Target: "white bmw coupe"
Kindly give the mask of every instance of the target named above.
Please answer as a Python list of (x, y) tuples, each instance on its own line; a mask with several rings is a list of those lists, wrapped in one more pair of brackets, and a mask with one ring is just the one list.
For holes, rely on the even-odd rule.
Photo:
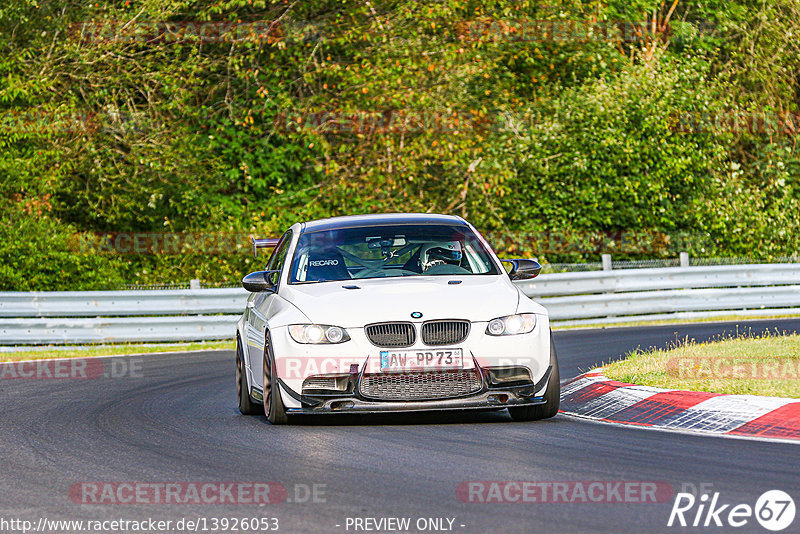
[[(295, 224), (278, 240), (254, 240), (254, 249), (275, 247), (266, 270), (247, 274), (242, 284), (251, 294), (237, 328), (237, 385), (239, 409), (244, 414), (265, 414), (271, 424), (285, 424), (293, 414), (318, 414), (507, 409), (514, 421), (550, 418), (558, 413), (560, 389), (558, 364), (545, 308), (526, 297), (511, 281), (536, 277), (542, 267), (531, 260), (499, 260), (485, 239), (464, 219), (453, 216), (422, 214), (389, 214), (340, 217)], [(507, 273), (500, 261), (512, 264)]]

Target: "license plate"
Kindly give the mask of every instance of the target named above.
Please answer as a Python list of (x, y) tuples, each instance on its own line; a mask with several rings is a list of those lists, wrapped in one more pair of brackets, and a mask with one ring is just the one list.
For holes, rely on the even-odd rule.
[(448, 349), (426, 350), (392, 351), (381, 351), (380, 355), (381, 359), (381, 371), (394, 371), (414, 369), (461, 369), (463, 366), (463, 350), (459, 348), (446, 348)]

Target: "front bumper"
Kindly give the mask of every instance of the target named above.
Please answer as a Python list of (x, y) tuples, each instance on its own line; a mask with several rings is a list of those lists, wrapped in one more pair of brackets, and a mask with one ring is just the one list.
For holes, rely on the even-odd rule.
[[(375, 374), (382, 373), (379, 352), (383, 349), (372, 344), (363, 328), (347, 327), (351, 340), (342, 344), (305, 345), (293, 342), (286, 327), (277, 327), (270, 330), (276, 364), (276, 375), (284, 384), (280, 389), (283, 403), (287, 411), (297, 409), (295, 413), (303, 413), (322, 403), (304, 403), (299, 394), (315, 395), (319, 392), (304, 391), (304, 380), (315, 375), (351, 374), (355, 372)], [(547, 315), (537, 316), (537, 325), (531, 333), (509, 336), (490, 336), (485, 333), (487, 322), (473, 322), (467, 338), (457, 346), (463, 349), (464, 359), (463, 370), (521, 366), (529, 368), (531, 382), (541, 382), (550, 364), (550, 349), (549, 326)], [(479, 389), (470, 388), (470, 394), (460, 399), (465, 405), (488, 389), (499, 388), (506, 390), (519, 384), (496, 383), (488, 377), (484, 377), (483, 387)], [(372, 394), (359, 400), (372, 404), (385, 403), (388, 409), (401, 411), (396, 407), (399, 400)], [(255, 374), (258, 378), (250, 381), (256, 391), (260, 389), (261, 370), (256, 361)], [(417, 343), (406, 350), (431, 350), (418, 335)], [(352, 394), (359, 391), (359, 387), (350, 387), (347, 392), (335, 396), (352, 400)], [(426, 406), (452, 397), (443, 397), (424, 400)], [(415, 404), (422, 399), (409, 397), (401, 399)], [(511, 399), (517, 399), (516, 390), (506, 391)], [(533, 397), (535, 392), (525, 392), (524, 397)], [(258, 393), (254, 393), (254, 398), (258, 399)]]
[(460, 397), (425, 400), (397, 401), (371, 400), (360, 395), (357, 388), (354, 392), (338, 395), (302, 395), (290, 389), (282, 380), (278, 379), (278, 384), (283, 393), (301, 403), (301, 408), (286, 408), (287, 414), (371, 413), (479, 410), (500, 410), (510, 407), (542, 405), (546, 403), (545, 397), (535, 395), (545, 390), (553, 368), (549, 366), (542, 379), (536, 384), (522, 386), (502, 387), (490, 387), (484, 379), (482, 390)]

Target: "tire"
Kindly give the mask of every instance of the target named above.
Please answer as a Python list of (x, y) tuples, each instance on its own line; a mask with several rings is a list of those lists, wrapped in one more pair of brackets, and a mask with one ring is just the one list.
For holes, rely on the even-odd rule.
[(263, 410), (269, 422), (274, 425), (282, 425), (288, 423), (288, 419), (278, 388), (277, 378), (275, 368), (275, 360), (270, 336), (267, 332), (265, 339), (265, 344), (263, 368)]
[(551, 333), (550, 346), (551, 346), (550, 359), (550, 365), (553, 367), (544, 396), (546, 403), (542, 405), (531, 406), (509, 407), (508, 410), (511, 417), (514, 421), (528, 421), (546, 419), (554, 417), (558, 412), (560, 404), (560, 376), (557, 356)]
[(261, 406), (255, 403), (250, 396), (247, 381), (243, 357), (243, 353), (240, 341), (237, 336), (236, 363), (236, 379), (237, 385), (238, 407), (240, 412), (244, 415), (257, 415), (262, 413)]

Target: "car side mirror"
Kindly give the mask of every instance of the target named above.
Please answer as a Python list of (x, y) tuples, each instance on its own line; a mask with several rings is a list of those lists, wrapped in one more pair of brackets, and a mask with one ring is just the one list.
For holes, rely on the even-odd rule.
[(280, 271), (258, 271), (246, 275), (242, 280), (242, 284), (245, 289), (250, 292), (255, 292), (276, 291), (276, 286), (272, 281), (270, 276)]
[(534, 278), (539, 275), (542, 267), (537, 261), (526, 259), (513, 259), (511, 260), (500, 260), (506, 263), (510, 263), (512, 267), (508, 274), (509, 278), (513, 281), (518, 280), (525, 280)]

